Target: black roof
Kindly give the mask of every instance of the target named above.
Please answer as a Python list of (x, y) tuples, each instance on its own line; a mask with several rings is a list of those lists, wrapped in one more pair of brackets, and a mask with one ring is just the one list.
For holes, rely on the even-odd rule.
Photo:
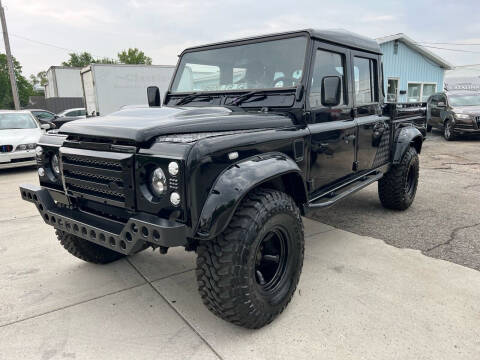
[(328, 29), (324, 30), (316, 29), (305, 29), (301, 30), (279, 33), (267, 34), (253, 37), (236, 39), (187, 48), (182, 53), (193, 50), (196, 50), (207, 47), (213, 47), (225, 45), (229, 45), (233, 43), (256, 40), (260, 40), (263, 38), (290, 36), (298, 34), (299, 35), (307, 33), (311, 37), (319, 40), (323, 40), (332, 43), (349, 47), (354, 49), (358, 49), (364, 51), (368, 51), (374, 53), (381, 54), (381, 49), (377, 42), (373, 39), (342, 29)]

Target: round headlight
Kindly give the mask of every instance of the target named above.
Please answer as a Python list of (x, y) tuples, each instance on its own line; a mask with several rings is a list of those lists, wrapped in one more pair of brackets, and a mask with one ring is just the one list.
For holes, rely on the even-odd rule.
[(51, 167), (55, 175), (59, 175), (60, 174), (59, 161), (57, 154), (54, 154), (51, 158), (51, 162), (50, 160)]
[(27, 144), (27, 148), (30, 149), (34, 149), (36, 144), (34, 143), (29, 143), (31, 144)]
[(158, 196), (160, 196), (166, 192), (167, 188), (167, 184), (165, 175), (162, 169), (161, 168), (157, 168), (152, 172), (151, 179), (151, 189), (154, 194)]
[(180, 203), (180, 195), (176, 192), (172, 192), (170, 196), (170, 201), (174, 206), (178, 206)]
[(38, 169), (38, 175), (41, 177), (45, 176), (45, 170), (41, 167), (39, 168)]
[(20, 144), (22, 145), (18, 145), (17, 149), (20, 150), (26, 150), (27, 146), (26, 144)]
[(36, 154), (37, 156), (41, 156), (43, 153), (43, 148), (41, 146), (37, 146), (35, 149)]
[(179, 171), (179, 167), (177, 162), (173, 161), (174, 162), (170, 162), (168, 166), (168, 170), (170, 174), (170, 175), (175, 176), (177, 175)]

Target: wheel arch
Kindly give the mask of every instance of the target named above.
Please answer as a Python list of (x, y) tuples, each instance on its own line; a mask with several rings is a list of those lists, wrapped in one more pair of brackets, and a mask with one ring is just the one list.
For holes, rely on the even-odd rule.
[(229, 223), (239, 204), (249, 192), (258, 187), (262, 187), (282, 191), (290, 195), (302, 210), (303, 204), (307, 202), (307, 192), (302, 172), (294, 160), (282, 153), (267, 153), (245, 159), (229, 167), (220, 174), (211, 190), (203, 207), (194, 233), (201, 239), (212, 239), (223, 231)]
[(399, 129), (395, 138), (393, 156), (393, 164), (398, 164), (409, 147), (414, 147), (418, 154), (421, 153), (424, 137), (418, 129), (413, 126), (407, 126)]

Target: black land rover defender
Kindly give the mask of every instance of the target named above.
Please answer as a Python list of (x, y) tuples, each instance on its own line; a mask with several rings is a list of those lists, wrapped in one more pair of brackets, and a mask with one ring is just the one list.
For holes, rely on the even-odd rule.
[(45, 222), (55, 228), (58, 239), (68, 252), (88, 262), (107, 263), (153, 246), (165, 254), (169, 247), (182, 246), (197, 253), (197, 281), (203, 302), (216, 315), (235, 324), (250, 328), (259, 328), (270, 322), (287, 306), (299, 281), (304, 255), (304, 234), (301, 216), (311, 209), (324, 208), (377, 181), (380, 201), (388, 209), (406, 210), (415, 198), (419, 173), (419, 159), (423, 136), (412, 124), (424, 115), (423, 111), (403, 113), (392, 104), (383, 107), (383, 84), (380, 48), (375, 41), (344, 31), (303, 30), (220, 43), (187, 49), (182, 53), (162, 108), (158, 88), (148, 88), (149, 107), (126, 109), (104, 117), (68, 122), (56, 133), (42, 136), (36, 150), (40, 186), (24, 185), (20, 187), (22, 198), (35, 204)]

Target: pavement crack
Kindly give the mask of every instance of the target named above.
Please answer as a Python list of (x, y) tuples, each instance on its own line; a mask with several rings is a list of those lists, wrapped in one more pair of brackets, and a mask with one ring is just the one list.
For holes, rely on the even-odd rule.
[(438, 248), (442, 246), (450, 245), (450, 244), (461, 230), (472, 228), (478, 226), (480, 226), (480, 223), (476, 223), (472, 225), (461, 226), (454, 228), (451, 233), (449, 239), (448, 239), (444, 242), (436, 245), (428, 249), (422, 251), (425, 253), (429, 252)]
[[(184, 321), (186, 325), (192, 329), (192, 330), (206, 345), (220, 360), (224, 360), (220, 355), (213, 347), (195, 328), (168, 300), (165, 297), (155, 286), (153, 286), (152, 282), (148, 280), (132, 262), (127, 258), (126, 260), (131, 266), (145, 281), (152, 289), (152, 290), (158, 294), (175, 313)], [(188, 270), (184, 272), (191, 271), (192, 270)]]
[(0, 328), (7, 327), (7, 326), (19, 323), (53, 313), (83, 304), (106, 297), (112, 295), (118, 294), (122, 292), (134, 289), (138, 287), (146, 285), (146, 283), (142, 283), (130, 287), (112, 292), (95, 297), (81, 301), (48, 311), (20, 319), (3, 324), (0, 325)]

